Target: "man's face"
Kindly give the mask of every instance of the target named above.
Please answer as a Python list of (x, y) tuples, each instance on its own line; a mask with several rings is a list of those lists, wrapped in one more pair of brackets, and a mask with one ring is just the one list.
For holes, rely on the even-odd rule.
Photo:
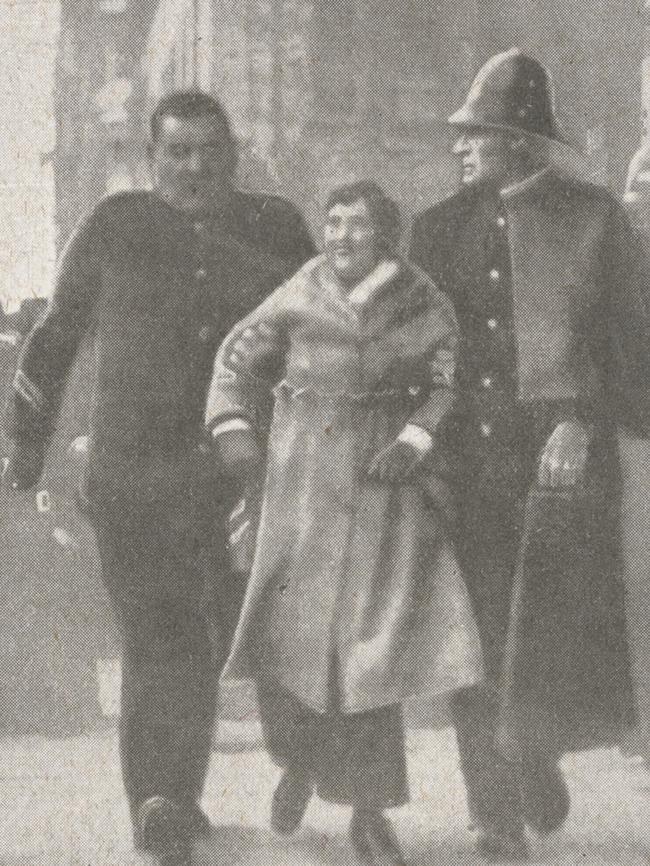
[(188, 213), (196, 213), (219, 209), (227, 200), (232, 188), (231, 146), (227, 132), (217, 117), (207, 116), (192, 118), (177, 118), (169, 115), (162, 118), (156, 139), (151, 148), (151, 162), (154, 187), (165, 201), (176, 208)]
[(504, 132), (477, 128), (464, 129), (453, 146), (452, 153), (460, 158), (463, 185), (483, 184), (483, 183), (501, 187), (508, 179), (513, 167), (514, 157), (512, 145), (513, 137)]
[(326, 256), (333, 271), (344, 284), (351, 285), (363, 279), (375, 266), (377, 259), (376, 230), (365, 199), (361, 199), (353, 204), (336, 204), (329, 210), (324, 230), (324, 244)]

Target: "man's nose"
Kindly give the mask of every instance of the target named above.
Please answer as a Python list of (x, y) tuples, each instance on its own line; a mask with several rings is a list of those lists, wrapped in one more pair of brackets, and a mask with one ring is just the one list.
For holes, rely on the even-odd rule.
[(193, 150), (190, 154), (187, 162), (187, 166), (190, 171), (194, 173), (200, 173), (203, 168), (203, 160), (201, 152), (198, 150)]
[(463, 134), (459, 136), (452, 148), (452, 153), (455, 155), (461, 155), (465, 154), (469, 152), (469, 143), (467, 135), (463, 133)]

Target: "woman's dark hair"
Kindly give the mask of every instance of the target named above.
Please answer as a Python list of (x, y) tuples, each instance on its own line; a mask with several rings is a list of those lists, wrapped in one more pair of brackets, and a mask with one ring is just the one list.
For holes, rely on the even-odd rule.
[(383, 254), (392, 255), (396, 252), (401, 238), (402, 224), (399, 206), (375, 181), (362, 180), (342, 185), (333, 190), (326, 201), (326, 211), (328, 212), (337, 204), (351, 205), (361, 200), (365, 201), (376, 229), (378, 241), (378, 251)]

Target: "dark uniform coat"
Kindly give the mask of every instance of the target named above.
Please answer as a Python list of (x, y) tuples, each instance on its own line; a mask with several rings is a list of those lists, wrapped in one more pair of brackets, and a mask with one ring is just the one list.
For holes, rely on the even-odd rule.
[[(311, 242), (300, 216), (287, 202), (273, 197), (236, 193), (225, 216), (192, 220), (147, 191), (109, 196), (82, 222), (65, 249), (50, 305), (24, 346), (10, 401), (7, 428), (18, 448), (29, 442), (45, 447), (53, 429), (68, 373), (83, 336), (93, 333), (97, 355), (95, 396), (91, 419), (87, 488), (92, 519), (96, 529), (105, 579), (128, 638), (125, 654), (126, 676), (130, 684), (123, 694), (123, 713), (145, 703), (145, 714), (161, 721), (210, 714), (214, 689), (205, 660), (206, 647), (195, 647), (200, 629), (193, 622), (206, 574), (213, 574), (225, 560), (224, 529), (228, 492), (204, 437), (205, 401), (218, 345), (235, 323), (313, 252)], [(150, 660), (151, 668), (129, 676), (130, 659)]]
[[(644, 437), (650, 428), (650, 350), (646, 302), (649, 271), (623, 210), (606, 191), (549, 169), (496, 196), (472, 187), (416, 217), (410, 255), (453, 300), (460, 324), (461, 346), (457, 378), (461, 395), (459, 408), (444, 434), (455, 465), (460, 511), (458, 546), (478, 618), (489, 679), (500, 689), (502, 721), (510, 738), (539, 737), (558, 750), (604, 740), (630, 717), (630, 694), (617, 540), (619, 487), (615, 432), (617, 423)], [(573, 492), (535, 490), (539, 454), (558, 423), (574, 419), (595, 424), (585, 486)]]

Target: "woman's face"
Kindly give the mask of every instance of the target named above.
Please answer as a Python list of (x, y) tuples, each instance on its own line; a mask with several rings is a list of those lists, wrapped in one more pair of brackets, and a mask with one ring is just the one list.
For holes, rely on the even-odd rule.
[(324, 248), (329, 265), (343, 284), (354, 284), (364, 278), (377, 265), (377, 238), (374, 223), (365, 200), (361, 199), (351, 204), (337, 203), (329, 210), (324, 230)]

